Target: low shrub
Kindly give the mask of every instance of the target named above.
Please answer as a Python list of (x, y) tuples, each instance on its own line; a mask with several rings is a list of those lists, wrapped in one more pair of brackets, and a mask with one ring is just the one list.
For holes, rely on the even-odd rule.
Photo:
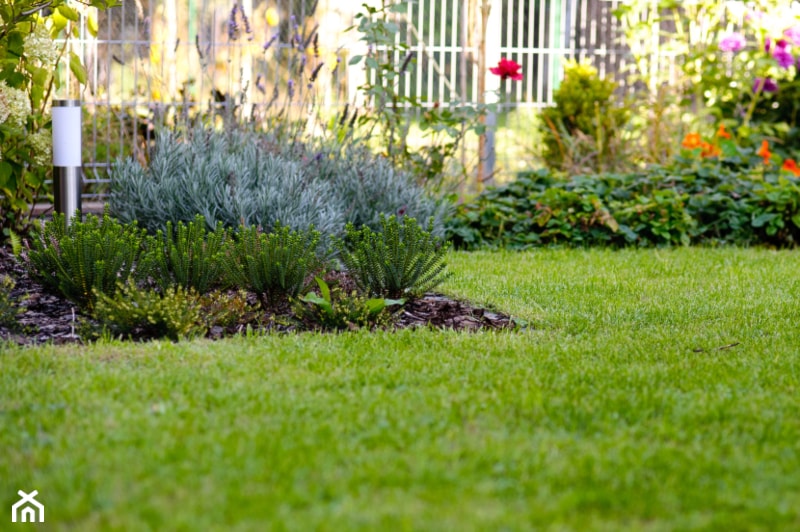
[(17, 317), (25, 310), (19, 305), (19, 301), (14, 298), (11, 293), (16, 286), (14, 281), (10, 276), (4, 275), (0, 277), (0, 326), (13, 330), (18, 329)]
[(283, 299), (297, 296), (306, 286), (308, 279), (323, 268), (323, 261), (318, 258), (317, 251), (320, 239), (320, 233), (312, 228), (306, 231), (294, 231), (286, 226), (277, 225), (272, 232), (266, 233), (256, 227), (242, 227), (222, 258), (222, 264), (226, 281), (232, 286), (248, 289), (256, 293), (265, 306), (273, 305)]
[(182, 338), (189, 338), (203, 334), (207, 331), (202, 311), (200, 299), (196, 291), (181, 286), (168, 288), (162, 293), (155, 290), (138, 288), (133, 281), (120, 285), (113, 295), (97, 292), (93, 315), (99, 324), (114, 336), (118, 335), (128, 337), (134, 334), (141, 338), (168, 338), (176, 341)]
[(192, 221), (197, 213), (203, 215), (209, 229), (213, 230), (220, 221), (225, 227), (258, 226), (270, 231), (277, 222), (302, 231), (312, 225), (325, 234), (343, 235), (345, 222), (374, 225), (380, 212), (401, 213), (423, 217), (434, 216), (436, 231), (442, 232), (446, 203), (434, 198), (407, 173), (393, 167), (389, 161), (362, 148), (327, 144), (274, 146), (266, 135), (241, 129), (218, 131), (197, 128), (181, 133), (162, 130), (158, 134), (146, 168), (132, 158), (118, 162), (112, 173), (112, 188), (109, 200), (112, 212), (123, 221), (137, 221), (151, 232), (164, 228), (167, 222)]
[(174, 225), (169, 220), (164, 231), (158, 230), (155, 236), (147, 239), (147, 260), (152, 261), (155, 279), (163, 291), (174, 285), (194, 289), (200, 293), (205, 293), (221, 283), (223, 275), (222, 261), (221, 260), (228, 237), (228, 233), (219, 221), (213, 231), (207, 231), (205, 219), (202, 215), (198, 215), (186, 225), (181, 221)]
[(521, 174), (516, 181), (487, 191), (471, 202), (461, 205), (448, 227), (448, 236), (458, 248), (503, 247), (521, 249), (541, 245), (566, 245), (649, 246), (703, 244), (767, 245), (780, 247), (795, 246), (800, 242), (800, 178), (775, 166), (761, 167), (723, 159), (701, 163), (681, 161), (670, 167), (653, 167), (644, 172), (624, 174), (601, 174), (564, 179), (549, 171), (543, 170)]
[(427, 231), (421, 227), (415, 219), (407, 216), (400, 219), (393, 215), (387, 218), (383, 214), (380, 218), (381, 232), (375, 232), (364, 225), (360, 230), (350, 223), (347, 227), (346, 239), (335, 241), (341, 260), (361, 291), (373, 296), (384, 296), (394, 298), (418, 295), (439, 285), (447, 276), (444, 258), (450, 247), (432, 234), (433, 222), (429, 221)]
[(83, 221), (74, 218), (68, 227), (64, 215), (56, 213), (51, 221), (46, 222), (41, 230), (32, 237), (30, 248), (25, 257), (32, 276), (47, 287), (58, 292), (71, 301), (84, 308), (91, 308), (98, 293), (112, 296), (119, 282), (124, 283), (129, 279), (140, 280), (148, 277), (149, 269), (146, 261), (140, 261), (145, 233), (136, 223), (124, 224), (113, 218), (107, 212), (100, 218), (88, 213)]

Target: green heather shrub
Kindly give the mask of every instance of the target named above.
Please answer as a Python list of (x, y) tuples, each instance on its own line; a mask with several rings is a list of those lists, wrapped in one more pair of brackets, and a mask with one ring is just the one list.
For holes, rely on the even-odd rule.
[(83, 221), (74, 218), (68, 227), (65, 222), (65, 216), (56, 213), (32, 239), (31, 246), (27, 253), (27, 262), (32, 276), (51, 289), (61, 293), (66, 298), (84, 308), (91, 308), (97, 294), (112, 295), (120, 282), (125, 283), (130, 278), (136, 280), (145, 279), (149, 273), (146, 261), (139, 263), (145, 232), (134, 223), (124, 224), (113, 218), (107, 212), (100, 218), (88, 213)]
[(16, 319), (24, 310), (12, 296), (11, 292), (15, 287), (15, 283), (10, 276), (4, 275), (0, 277), (0, 325), (9, 329), (14, 330), (18, 328)]
[(408, 174), (394, 168), (386, 160), (363, 149), (327, 145), (275, 147), (266, 135), (235, 128), (229, 131), (219, 131), (197, 128), (181, 133), (162, 130), (158, 134), (146, 168), (131, 158), (119, 162), (113, 170), (110, 203), (112, 212), (123, 221), (138, 220), (142, 226), (153, 232), (164, 227), (167, 221), (192, 221), (197, 213), (204, 216), (208, 229), (214, 229), (219, 221), (226, 227), (257, 226), (270, 230), (277, 222), (297, 230), (304, 230), (313, 225), (324, 234), (342, 234), (347, 221), (358, 223), (377, 223), (377, 212), (402, 212), (425, 217), (434, 216), (440, 232), (445, 209), (443, 201), (434, 199)]
[(522, 249), (534, 246), (555, 244), (579, 246), (602, 245), (618, 247), (699, 244), (715, 245), (724, 244), (747, 245), (761, 244), (780, 247), (795, 246), (800, 242), (800, 179), (773, 166), (768, 168), (746, 167), (726, 160), (712, 164), (674, 165), (670, 167), (651, 167), (645, 173), (580, 175), (566, 181), (545, 170), (523, 174), (515, 181), (501, 187), (490, 189), (470, 203), (462, 205), (448, 227), (448, 236), (458, 248), (503, 247)]
[(135, 333), (137, 337), (156, 338), (166, 337), (175, 340), (202, 335), (207, 331), (202, 312), (202, 307), (198, 294), (192, 289), (187, 289), (180, 286), (167, 288), (163, 293), (150, 289), (142, 289), (130, 280), (124, 284), (120, 283), (119, 288), (113, 295), (97, 292), (93, 315), (100, 325), (115, 336), (129, 337)]
[(407, 216), (400, 219), (393, 215), (387, 218), (383, 214), (380, 218), (381, 231), (377, 233), (365, 226), (357, 230), (353, 224), (348, 224), (346, 239), (336, 241), (341, 260), (347, 270), (353, 277), (359, 289), (370, 295), (395, 298), (407, 296), (416, 296), (437, 286), (447, 278), (444, 258), (450, 246), (431, 234), (434, 222), (430, 221), (426, 232), (415, 219)]
[(325, 329), (340, 330), (350, 330), (362, 327), (385, 326), (389, 324), (391, 317), (389, 307), (404, 304), (405, 300), (401, 299), (367, 298), (360, 295), (355, 291), (348, 296), (337, 286), (329, 286), (322, 278), (316, 277), (316, 282), (319, 288), (320, 294), (310, 292), (294, 303), (294, 311), (302, 320)]
[(266, 233), (256, 227), (241, 227), (236, 237), (228, 247), (222, 261), (226, 280), (228, 285), (251, 290), (258, 295), (263, 305), (268, 306), (276, 304), (283, 298), (296, 297), (306, 285), (309, 277), (323, 269), (323, 262), (316, 256), (321, 234), (312, 228), (305, 231), (295, 231), (286, 226), (277, 225), (271, 233)]
[(174, 227), (171, 221), (167, 222), (165, 231), (158, 230), (154, 237), (149, 237), (146, 242), (148, 260), (152, 261), (156, 280), (162, 290), (174, 285), (195, 289), (200, 293), (205, 293), (221, 283), (223, 271), (221, 259), (228, 237), (228, 233), (219, 221), (213, 231), (207, 231), (205, 219), (202, 215), (198, 215), (187, 224), (179, 221)]

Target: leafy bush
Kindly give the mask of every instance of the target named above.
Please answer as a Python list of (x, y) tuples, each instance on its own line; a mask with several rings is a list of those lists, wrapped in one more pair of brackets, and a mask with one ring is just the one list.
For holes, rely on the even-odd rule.
[(204, 320), (208, 328), (215, 326), (227, 328), (246, 324), (256, 320), (259, 314), (256, 308), (250, 305), (247, 300), (247, 293), (244, 289), (234, 291), (213, 291), (200, 296), (200, 302), (203, 310)]
[(15, 319), (25, 310), (12, 297), (11, 293), (15, 286), (13, 279), (10, 276), (4, 275), (0, 278), (0, 325), (12, 330), (17, 329), (18, 325)]
[(800, 242), (800, 179), (790, 173), (770, 167), (755, 168), (724, 159), (716, 162), (650, 168), (647, 173), (579, 175), (567, 181), (545, 170), (522, 174), (516, 181), (504, 186), (488, 190), (472, 202), (461, 206), (448, 229), (449, 238), (460, 248), (505, 247), (520, 249), (547, 244), (629, 246), (716, 244), (795, 246)]
[(199, 297), (193, 289), (186, 289), (180, 286), (168, 288), (162, 293), (149, 289), (139, 288), (130, 280), (111, 295), (96, 291), (96, 301), (93, 314), (98, 323), (114, 335), (130, 336), (135, 333), (138, 337), (157, 338), (165, 337), (175, 340), (204, 334), (206, 329)]
[(67, 227), (64, 215), (56, 213), (32, 239), (31, 247), (27, 254), (27, 262), (32, 275), (46, 286), (60, 293), (83, 308), (91, 308), (97, 294), (113, 295), (119, 282), (125, 283), (130, 278), (136, 280), (145, 278), (149, 272), (146, 263), (139, 264), (145, 232), (135, 224), (122, 224), (106, 212), (101, 218), (88, 213), (84, 221), (74, 218)]
[(304, 230), (313, 225), (324, 234), (343, 234), (345, 222), (375, 223), (378, 212), (402, 212), (422, 216), (435, 216), (440, 230), (445, 207), (442, 201), (433, 199), (409, 175), (392, 167), (388, 161), (361, 148), (344, 148), (338, 144), (274, 147), (267, 136), (241, 129), (222, 132), (198, 128), (182, 133), (159, 131), (146, 169), (132, 158), (122, 161), (112, 170), (111, 211), (123, 221), (138, 220), (142, 226), (153, 232), (164, 227), (166, 222), (191, 221), (197, 213), (203, 215), (210, 230), (220, 222), (227, 227), (260, 226), (268, 230), (278, 222), (297, 230)]
[(173, 223), (168, 220), (165, 231), (158, 230), (155, 236), (148, 238), (146, 246), (148, 250), (148, 260), (152, 261), (157, 282), (163, 290), (173, 285), (196, 289), (199, 293), (205, 293), (221, 282), (223, 272), (221, 259), (228, 236), (220, 221), (212, 232), (206, 231), (206, 222), (202, 215), (197, 215), (194, 220), (186, 224), (179, 222), (173, 227)]
[(564, 66), (564, 80), (553, 95), (555, 106), (543, 109), (541, 115), (541, 127), (544, 143), (542, 157), (549, 168), (571, 170), (577, 167), (585, 171), (615, 170), (620, 164), (628, 164), (622, 132), (628, 120), (628, 111), (615, 102), (614, 93), (616, 85), (613, 81), (601, 79), (596, 69), (589, 64), (570, 61)]
[(282, 298), (297, 296), (305, 286), (310, 276), (322, 269), (323, 264), (316, 253), (320, 238), (320, 233), (312, 228), (306, 231), (293, 231), (289, 227), (277, 225), (272, 233), (265, 233), (256, 227), (240, 228), (236, 238), (228, 248), (223, 259), (223, 266), (227, 282), (232, 286), (249, 289), (257, 294), (265, 306), (274, 305)]
[(354, 279), (359, 289), (373, 296), (401, 297), (406, 295), (415, 296), (434, 288), (446, 279), (444, 258), (449, 247), (432, 234), (433, 225), (431, 220), (426, 231), (412, 217), (404, 216), (401, 222), (394, 214), (387, 219), (383, 214), (380, 218), (381, 232), (377, 233), (365, 226), (358, 230), (353, 224), (348, 224), (346, 240), (338, 240), (336, 244), (343, 264)]
[(302, 319), (325, 329), (344, 330), (377, 325), (388, 325), (390, 316), (387, 311), (390, 306), (405, 304), (403, 299), (366, 298), (358, 295), (355, 291), (348, 296), (337, 286), (330, 287), (325, 281), (317, 277), (316, 280), (320, 293), (309, 292), (295, 304), (295, 312)]

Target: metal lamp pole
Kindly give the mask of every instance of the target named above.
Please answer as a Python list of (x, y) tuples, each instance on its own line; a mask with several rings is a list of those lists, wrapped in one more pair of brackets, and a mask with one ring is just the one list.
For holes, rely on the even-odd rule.
[(64, 214), (68, 226), (73, 215), (77, 215), (80, 221), (81, 201), (81, 154), (82, 150), (81, 141), (81, 100), (65, 99), (53, 101), (52, 112), (52, 135), (54, 202), (55, 211)]

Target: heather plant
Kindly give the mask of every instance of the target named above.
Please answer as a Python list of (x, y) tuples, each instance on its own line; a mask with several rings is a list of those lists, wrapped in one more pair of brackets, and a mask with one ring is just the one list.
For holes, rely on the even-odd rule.
[(365, 226), (358, 229), (352, 224), (348, 224), (346, 239), (335, 241), (340, 259), (353, 278), (360, 290), (372, 296), (383, 296), (393, 298), (417, 296), (436, 287), (448, 277), (444, 260), (449, 247), (432, 234), (433, 224), (430, 220), (426, 231), (414, 218), (406, 216), (401, 219), (393, 215), (387, 218), (383, 214), (380, 218), (381, 229), (378, 233)]
[(30, 247), (27, 251), (26, 260), (32, 276), (49, 288), (58, 292), (81, 307), (91, 309), (98, 294), (113, 295), (119, 282), (126, 283), (128, 279), (139, 280), (146, 278), (150, 272), (145, 261), (140, 261), (145, 233), (136, 223), (124, 224), (113, 218), (106, 211), (101, 218), (88, 213), (84, 222), (74, 217), (67, 227), (65, 215), (57, 213), (31, 238)]
[(228, 247), (222, 261), (226, 281), (232, 286), (248, 289), (257, 294), (265, 308), (274, 305), (284, 299), (296, 297), (306, 285), (310, 277), (323, 269), (323, 261), (318, 258), (317, 253), (321, 234), (312, 228), (301, 231), (295, 231), (286, 226), (277, 224), (271, 232), (266, 233), (257, 227), (241, 227), (235, 238)]
[[(12, 230), (21, 234), (30, 230), (32, 206), (37, 197), (47, 192), (46, 181), (51, 163), (51, 141), (49, 108), (51, 94), (57, 82), (53, 74), (62, 56), (68, 56), (71, 70), (80, 83), (85, 81), (85, 72), (77, 55), (68, 50), (68, 44), (57, 45), (55, 39), (77, 33), (78, 12), (64, 0), (41, 2), (37, 0), (16, 0), (0, 4), (0, 241), (5, 240)], [(103, 8), (115, 5), (115, 1), (91, 0), (86, 5)], [(49, 15), (42, 14), (45, 7), (49, 9)]]
[(0, 277), (0, 325), (9, 329), (14, 330), (18, 328), (16, 319), (24, 310), (17, 299), (12, 296), (12, 292), (16, 285), (13, 279), (10, 276), (4, 275)]
[(391, 316), (389, 307), (403, 305), (405, 300), (401, 299), (367, 298), (360, 295), (355, 291), (348, 295), (343, 293), (339, 286), (330, 286), (320, 277), (315, 278), (320, 294), (310, 292), (295, 302), (294, 309), (300, 319), (325, 329), (338, 330), (352, 330), (362, 327), (385, 326), (389, 324)]
[(207, 231), (205, 220), (202, 215), (198, 215), (186, 225), (180, 221), (174, 225), (169, 220), (164, 231), (158, 230), (154, 236), (147, 239), (147, 259), (153, 263), (154, 275), (162, 290), (174, 285), (180, 286), (186, 289), (191, 288), (202, 294), (221, 283), (223, 273), (221, 259), (229, 234), (219, 221), (213, 231)]
[(95, 291), (96, 302), (93, 311), (93, 316), (102, 327), (115, 336), (146, 338), (159, 338), (166, 337), (176, 341), (182, 338), (189, 338), (204, 334), (207, 330), (203, 315), (200, 299), (196, 291), (179, 286), (167, 288), (164, 292), (139, 287), (130, 279), (125, 283), (120, 283), (118, 289), (111, 294)]

